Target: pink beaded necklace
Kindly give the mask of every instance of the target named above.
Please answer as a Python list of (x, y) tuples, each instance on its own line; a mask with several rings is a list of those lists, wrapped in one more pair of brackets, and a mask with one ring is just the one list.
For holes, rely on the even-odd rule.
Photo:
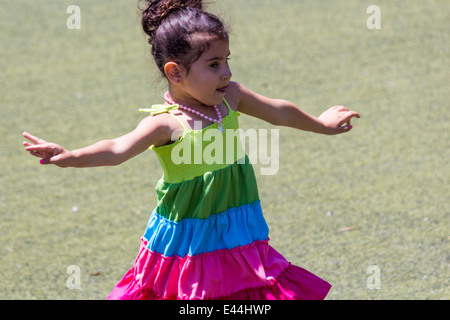
[(166, 102), (172, 105), (177, 105), (182, 109), (200, 116), (201, 117), (210, 121), (217, 123), (220, 131), (223, 133), (223, 128), (222, 117), (220, 113), (219, 109), (217, 105), (213, 106), (217, 114), (218, 118), (219, 119), (214, 119), (196, 110), (182, 105), (174, 102), (170, 97), (168, 91), (164, 94), (164, 98)]

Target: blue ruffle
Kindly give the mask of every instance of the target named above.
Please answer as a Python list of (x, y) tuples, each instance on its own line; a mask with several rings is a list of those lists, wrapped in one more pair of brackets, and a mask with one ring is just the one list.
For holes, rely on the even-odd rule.
[(230, 249), (249, 244), (255, 241), (267, 240), (269, 231), (267, 224), (263, 216), (260, 201), (256, 201), (255, 203), (229, 209), (219, 214), (213, 215), (206, 219), (184, 219), (178, 222), (171, 221), (153, 211), (148, 223), (146, 231), (143, 238), (149, 242), (147, 248), (153, 252), (160, 253), (167, 257), (174, 256), (178, 256), (183, 257), (187, 255), (191, 256), (222, 249)]

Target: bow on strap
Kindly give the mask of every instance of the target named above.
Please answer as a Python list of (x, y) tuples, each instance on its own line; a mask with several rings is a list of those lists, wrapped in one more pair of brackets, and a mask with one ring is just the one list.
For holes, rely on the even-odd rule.
[(151, 114), (152, 116), (164, 113), (168, 113), (171, 110), (175, 110), (179, 108), (179, 105), (175, 104), (173, 105), (168, 106), (162, 105), (153, 105), (151, 108), (147, 109), (139, 109), (140, 112), (147, 112)]

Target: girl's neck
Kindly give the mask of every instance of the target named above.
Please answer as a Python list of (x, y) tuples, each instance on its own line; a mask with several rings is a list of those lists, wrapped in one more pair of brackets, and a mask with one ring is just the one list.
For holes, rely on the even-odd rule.
[(188, 107), (177, 102), (173, 100), (171, 96), (169, 91), (167, 91), (164, 96), (165, 101), (169, 104), (173, 105), (174, 104), (178, 104), (179, 108), (201, 117), (202, 118), (219, 124), (219, 129), (222, 133), (223, 131), (222, 122), (222, 118), (221, 114), (217, 105), (212, 106), (217, 116), (217, 118), (215, 118), (208, 116), (194, 108)]
[(210, 107), (191, 97), (180, 91), (176, 89), (169, 88), (168, 93), (169, 91), (169, 97), (171, 101), (177, 104), (183, 105), (194, 109), (199, 109), (203, 110), (205, 108)]

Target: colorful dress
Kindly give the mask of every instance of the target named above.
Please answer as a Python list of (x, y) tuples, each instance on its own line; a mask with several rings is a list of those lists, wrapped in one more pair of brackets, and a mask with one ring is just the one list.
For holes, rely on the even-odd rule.
[(245, 299), (259, 300), (272, 299), (324, 299), (331, 287), (328, 283), (306, 270), (291, 264), (269, 245), (268, 228), (262, 212), (254, 171), (240, 143), (238, 118), (239, 114), (224, 101), (230, 113), (223, 119), (223, 134), (216, 123), (201, 130), (189, 130), (169, 111), (178, 105), (168, 107), (156, 106), (146, 110), (153, 115), (166, 112), (172, 114), (185, 129), (180, 139), (175, 143), (159, 147), (151, 147), (156, 153), (163, 170), (163, 176), (156, 185), (157, 205), (151, 215), (143, 237), (140, 251), (132, 267), (109, 295), (108, 299), (176, 299), (180, 300)]

